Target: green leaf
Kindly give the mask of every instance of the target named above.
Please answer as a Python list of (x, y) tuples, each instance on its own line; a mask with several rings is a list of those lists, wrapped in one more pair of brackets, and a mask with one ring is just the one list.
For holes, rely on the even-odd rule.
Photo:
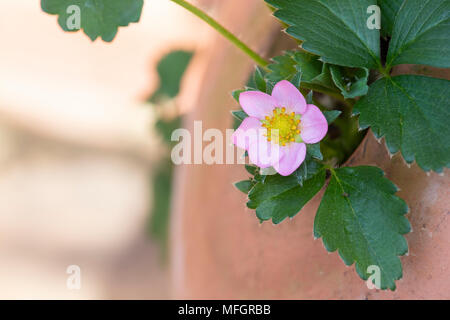
[(406, 0), (397, 15), (394, 27), (387, 58), (387, 65), (392, 66), (402, 64), (421, 64), (444, 68), (450, 68), (450, 34), (449, 30), (450, 26), (450, 0)]
[(394, 195), (397, 189), (393, 183), (383, 176), (383, 171), (379, 168), (367, 166), (336, 169), (333, 173), (329, 184), (323, 197), (314, 221), (314, 236), (318, 238), (322, 237), (325, 248), (331, 252), (338, 250), (340, 256), (346, 265), (350, 265), (356, 262), (356, 271), (362, 279), (367, 280), (370, 275), (367, 269), (371, 265), (380, 267), (381, 277), (381, 289), (395, 289), (395, 280), (402, 278), (402, 268), (399, 256), (406, 254), (408, 250), (407, 242), (402, 235), (410, 232), (410, 224), (404, 216), (408, 211), (408, 207), (404, 201)]
[(254, 73), (254, 82), (256, 86), (256, 89), (262, 92), (266, 92), (266, 82), (264, 78), (265, 73), (258, 65)]
[(317, 59), (321, 58), (320, 57), (309, 53), (304, 51), (294, 51), (296, 52), (291, 52), (291, 56), (294, 62), (294, 66), (297, 71), (301, 71), (303, 80), (310, 83), (314, 81), (313, 79), (317, 78), (323, 71), (323, 62)]
[(165, 143), (170, 146), (175, 144), (178, 142), (172, 141), (171, 137), (173, 132), (173, 131), (182, 126), (182, 116), (178, 116), (171, 119), (158, 119), (155, 124), (155, 128), (159, 133)]
[(313, 97), (313, 90), (312, 90), (310, 91), (309, 91), (305, 98), (305, 99), (308, 105), (309, 104), (314, 104)]
[(295, 175), (288, 176), (272, 175), (266, 177), (264, 183), (257, 183), (249, 193), (250, 200), (247, 204), (248, 208), (256, 209), (256, 214), (259, 219), (264, 221), (272, 218), (273, 224), (278, 224), (288, 217), (292, 217), (298, 213), (308, 201), (312, 199), (320, 190), (323, 186), (325, 181), (325, 170), (321, 170), (309, 179), (303, 182), (303, 186), (300, 186)]
[(311, 54), (304, 51), (286, 51), (283, 55), (273, 58), (274, 63), (270, 64), (267, 68), (272, 72), (266, 73), (266, 78), (269, 82), (276, 83), (282, 80), (287, 80), (293, 82), (295, 86), (297, 81), (296, 77), (301, 76), (301, 82), (303, 87), (311, 89), (316, 89), (327, 88), (333, 90), (331, 91), (339, 92), (333, 83), (328, 65), (318, 60), (320, 57)]
[(269, 64), (267, 68), (271, 71), (266, 75), (266, 79), (273, 82), (278, 82), (282, 80), (290, 80), (294, 76), (297, 71), (295, 67), (295, 62), (292, 57), (293, 52), (288, 50), (285, 54), (272, 58), (273, 63)]
[(339, 66), (331, 65), (330, 68), (332, 78), (335, 84), (341, 91), (341, 93), (345, 99), (350, 99), (366, 95), (368, 90), (368, 86), (367, 84), (369, 73), (368, 69), (364, 68), (353, 69), (345, 68)]
[[(232, 91), (231, 94), (235, 101), (239, 103), (240, 94), (247, 91), (260, 91), (256, 88), (256, 84), (254, 82), (254, 74), (249, 78), (251, 79), (245, 88), (241, 89), (237, 89)], [(266, 83), (266, 86), (268, 86), (268, 83)], [(267, 91), (269, 89), (266, 89), (266, 93)]]
[(315, 90), (316, 86), (332, 89), (337, 92), (336, 88), (333, 82), (329, 66), (329, 64), (323, 64), (322, 67), (320, 74), (310, 80), (311, 81), (306, 82), (311, 84), (310, 88)]
[(259, 168), (255, 166), (251, 165), (245, 164), (245, 168), (247, 172), (254, 176), (258, 173)]
[(300, 88), (301, 83), (302, 79), (302, 72), (300, 71), (298, 72), (294, 75), (290, 81), (296, 88)]
[[(155, 167), (152, 176), (152, 204), (149, 227), (151, 235), (162, 247), (164, 256), (167, 252), (168, 235), (170, 215), (172, 186), (173, 164), (168, 154), (165, 154), (161, 160)], [(170, 119), (158, 119), (155, 124), (155, 128), (161, 137), (166, 145), (171, 146), (175, 144), (171, 139), (172, 132), (177, 128), (181, 128), (182, 119), (181, 115)]]
[(248, 115), (242, 110), (236, 110), (231, 112), (234, 118), (233, 127), (236, 130), (240, 125), (244, 119), (248, 117)]
[(154, 167), (154, 171), (151, 178), (152, 188), (152, 206), (150, 210), (149, 229), (152, 238), (158, 242), (162, 247), (162, 253), (167, 254), (168, 235), (169, 227), (171, 204), (172, 185), (173, 169), (173, 165), (169, 157), (165, 157), (158, 165)]
[[(313, 159), (315, 157), (310, 153), (308, 153), (305, 158), (305, 160), (300, 166), (293, 174), (296, 178), (299, 185), (303, 186), (304, 182), (309, 179), (313, 177), (315, 175), (321, 170), (323, 170), (323, 165)], [(319, 157), (322, 157), (321, 153)], [(320, 154), (320, 150), (319, 148), (319, 152)], [(311, 152), (311, 150), (308, 151)]]
[(410, 164), (415, 159), (418, 165), (425, 171), (432, 170), (441, 172), (443, 167), (448, 167), (450, 163), (450, 128), (448, 121), (450, 114), (449, 104), (450, 98), (450, 81), (446, 80), (414, 75), (403, 75), (390, 78), (383, 78), (372, 84), (367, 95), (361, 98), (355, 106), (354, 113), (359, 115), (360, 128), (370, 127), (377, 138), (385, 137), (387, 146), (390, 152), (395, 153), (400, 149), (405, 160)]
[(158, 88), (149, 99), (150, 102), (156, 103), (162, 99), (173, 98), (178, 95), (182, 78), (191, 60), (193, 53), (185, 51), (172, 51), (161, 59), (158, 64), (157, 69), (160, 83)]
[(249, 180), (245, 180), (238, 182), (233, 185), (240, 191), (246, 194), (250, 191), (254, 184), (253, 181)]
[(248, 208), (253, 210), (257, 208), (255, 207), (257, 207), (255, 203), (254, 204), (251, 200), (247, 202), (246, 205)]
[(237, 102), (239, 103), (239, 98), (241, 93), (247, 91), (243, 89), (238, 89), (231, 92), (232, 96), (236, 101)]
[(381, 33), (385, 36), (391, 36), (393, 28), (396, 16), (404, 0), (378, 0), (378, 4), (381, 10)]
[(58, 22), (64, 31), (79, 31), (77, 30), (70, 30), (68, 26), (68, 20), (74, 13), (70, 11), (67, 13), (69, 7), (76, 4), (80, 9), (80, 24), (86, 35), (93, 41), (100, 37), (107, 42), (111, 42), (117, 33), (119, 26), (128, 26), (128, 24), (139, 21), (143, 5), (143, 0), (41, 0), (41, 7), (44, 12), (58, 15)]
[(254, 176), (254, 180), (261, 183), (264, 183), (267, 176), (259, 172), (257, 172)]
[(359, 146), (366, 133), (366, 131), (359, 130), (358, 122), (358, 118), (351, 115), (351, 111), (350, 108), (344, 108), (337, 118), (331, 117), (333, 113), (337, 114), (340, 110), (325, 111), (324, 114), (327, 119), (329, 124), (333, 121), (329, 128), (328, 132), (324, 139), (321, 142), (321, 151), (324, 157), (324, 161), (331, 163), (343, 163), (353, 154), (355, 149)]
[(367, 26), (367, 8), (371, 5), (377, 5), (376, 0), (289, 0), (267, 0), (265, 1), (277, 9), (274, 14), (279, 19), (290, 26), (287, 30), (288, 34), (299, 40), (303, 41), (302, 48), (321, 57), (322, 61), (333, 64), (352, 67), (377, 68), (380, 64), (380, 32), (376, 29), (370, 30)]
[(267, 85), (266, 92), (267, 94), (271, 95), (274, 87), (276, 83), (269, 80), (267, 80), (266, 85)]
[(319, 160), (323, 160), (323, 156), (320, 149), (320, 141), (319, 143), (313, 144), (307, 144), (307, 153), (313, 157), (314, 158)]
[(231, 111), (232, 115), (238, 120), (242, 122), (244, 119), (248, 117), (248, 115), (244, 112), (246, 111), (240, 110), (233, 110), (235, 111)]
[(328, 124), (330, 124), (334, 122), (340, 115), (343, 112), (339, 110), (331, 110), (329, 111), (324, 111), (323, 113), (325, 117), (327, 120)]

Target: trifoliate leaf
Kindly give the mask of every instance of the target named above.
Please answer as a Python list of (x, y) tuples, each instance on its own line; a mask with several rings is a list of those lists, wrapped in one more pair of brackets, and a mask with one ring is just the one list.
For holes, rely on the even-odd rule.
[(369, 93), (356, 103), (354, 110), (354, 114), (360, 114), (359, 121), (361, 128), (371, 127), (374, 134), (377, 138), (385, 137), (387, 146), (390, 152), (394, 153), (400, 150), (405, 160), (410, 163), (416, 160), (417, 164), (425, 171), (432, 170), (441, 172), (443, 167), (448, 167), (450, 163), (450, 128), (448, 121), (450, 114), (449, 104), (450, 98), (450, 81), (446, 80), (414, 75), (403, 75), (390, 78), (382, 78), (370, 86)]
[(315, 175), (304, 181), (303, 186), (300, 186), (295, 175), (288, 176), (274, 175), (266, 176), (264, 183), (257, 183), (252, 189), (249, 194), (250, 201), (246, 204), (249, 208), (256, 209), (256, 214), (259, 219), (264, 221), (272, 219), (273, 223), (278, 224), (288, 217), (292, 217), (298, 213), (308, 201), (312, 199), (320, 190), (323, 186), (325, 181), (325, 170), (320, 170)]
[(381, 32), (383, 36), (389, 36), (392, 34), (392, 30), (394, 25), (396, 15), (400, 8), (404, 0), (378, 0), (378, 4), (381, 10)]
[(368, 69), (362, 68), (353, 69), (340, 67), (341, 66), (330, 65), (330, 69), (333, 80), (335, 84), (341, 91), (341, 93), (345, 99), (350, 99), (366, 95), (368, 90), (368, 86), (367, 84), (369, 73)]
[(394, 184), (384, 177), (381, 169), (368, 166), (341, 168), (333, 171), (330, 182), (323, 197), (314, 221), (314, 234), (316, 238), (322, 237), (325, 248), (331, 252), (338, 250), (340, 256), (346, 265), (350, 265), (356, 262), (356, 271), (362, 279), (367, 280), (370, 275), (367, 270), (369, 266), (379, 267), (381, 278), (381, 289), (395, 289), (395, 280), (402, 278), (402, 268), (399, 256), (406, 254), (408, 250), (407, 243), (403, 235), (410, 231), (410, 224), (404, 216), (408, 210), (406, 203), (394, 195), (397, 190)]
[(450, 34), (449, 30), (450, 26), (450, 0), (407, 0), (401, 7), (396, 18), (387, 58), (387, 65), (392, 66), (402, 64), (421, 64), (444, 68), (450, 68)]
[(289, 0), (267, 0), (265, 1), (277, 9), (274, 14), (279, 19), (290, 26), (287, 30), (288, 34), (299, 40), (303, 41), (302, 48), (321, 57), (322, 61), (333, 64), (352, 67), (376, 68), (380, 66), (380, 34), (378, 29), (371, 30), (367, 26), (367, 7), (378, 4), (376, 0)]
[(64, 31), (78, 31), (78, 29), (72, 29), (71, 21), (78, 12), (72, 8), (79, 8), (79, 18), (80, 26), (93, 42), (100, 36), (105, 42), (111, 42), (114, 38), (118, 30), (118, 26), (127, 26), (129, 23), (138, 22), (140, 18), (143, 5), (143, 0), (41, 0), (41, 6), (43, 11), (52, 14), (58, 15), (58, 22)]

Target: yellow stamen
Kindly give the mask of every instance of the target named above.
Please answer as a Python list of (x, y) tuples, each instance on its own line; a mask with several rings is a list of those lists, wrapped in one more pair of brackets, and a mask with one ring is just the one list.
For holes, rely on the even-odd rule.
[(288, 144), (296, 141), (300, 132), (299, 123), (300, 125), (300, 115), (293, 112), (287, 114), (285, 106), (280, 108), (274, 108), (272, 116), (266, 116), (263, 121), (262, 127), (267, 128), (267, 141), (271, 141), (274, 143), (278, 143), (282, 146), (286, 146)]

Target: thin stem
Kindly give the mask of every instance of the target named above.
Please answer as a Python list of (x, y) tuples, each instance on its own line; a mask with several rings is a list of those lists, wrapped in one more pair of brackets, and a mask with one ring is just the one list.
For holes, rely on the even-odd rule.
[(183, 7), (207, 23), (245, 53), (251, 58), (259, 65), (265, 69), (269, 63), (269, 62), (263, 58), (241, 41), (229, 31), (214, 19), (210, 16), (200, 9), (189, 3), (184, 0), (170, 0)]
[[(266, 69), (269, 64), (269, 62), (254, 51), (241, 41), (234, 35), (213, 18), (200, 9), (196, 7), (188, 2), (184, 0), (169, 0), (181, 6), (189, 11), (207, 23), (231, 42), (245, 53), (251, 58), (260, 66)], [(309, 89), (329, 95), (339, 100), (345, 104), (349, 106), (349, 102), (344, 99), (344, 97), (337, 92), (334, 92), (325, 88), (319, 88), (316, 86), (310, 86), (302, 83), (301, 86), (302, 88)]]

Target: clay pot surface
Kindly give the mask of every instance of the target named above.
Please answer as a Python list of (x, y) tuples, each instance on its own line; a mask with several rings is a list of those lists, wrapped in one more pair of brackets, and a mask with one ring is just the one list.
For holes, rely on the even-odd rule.
[[(346, 267), (336, 252), (328, 253), (323, 246), (322, 241), (313, 239), (313, 222), (323, 191), (314, 198), (291, 220), (286, 220), (277, 226), (268, 221), (260, 225), (253, 211), (245, 207), (246, 196), (235, 189), (231, 183), (245, 179), (248, 175), (242, 165), (192, 165), (177, 167), (176, 173), (171, 233), (171, 264), (173, 298), (242, 299), (450, 299), (450, 217), (449, 212), (450, 202), (449, 191), (450, 181), (447, 170), (444, 175), (426, 174), (414, 164), (409, 168), (398, 153), (391, 159), (385, 148), (384, 142), (378, 143), (370, 132), (348, 162), (349, 166), (376, 165), (382, 168), (386, 174), (401, 190), (398, 194), (409, 204), (410, 212), (407, 216), (411, 223), (413, 231), (406, 236), (409, 246), (409, 255), (402, 257), (404, 278), (398, 282), (396, 292), (370, 290), (355, 272), (354, 266)], [(203, 128), (216, 128), (223, 130), (231, 127), (230, 107), (237, 105), (228, 94), (231, 90), (241, 87), (252, 68), (252, 62), (218, 37), (203, 66), (204, 73), (198, 85), (203, 88), (196, 101), (196, 107), (185, 121), (186, 127), (192, 129), (193, 120), (203, 120)], [(263, 39), (257, 36), (263, 30), (278, 28), (265, 7), (258, 1), (248, 1), (245, 6), (240, 1), (230, 0), (227, 5), (233, 6), (240, 2), (242, 11), (238, 16), (226, 15), (220, 19), (234, 22), (236, 31), (244, 30), (248, 24), (252, 25), (253, 45), (260, 47), (264, 45)]]

